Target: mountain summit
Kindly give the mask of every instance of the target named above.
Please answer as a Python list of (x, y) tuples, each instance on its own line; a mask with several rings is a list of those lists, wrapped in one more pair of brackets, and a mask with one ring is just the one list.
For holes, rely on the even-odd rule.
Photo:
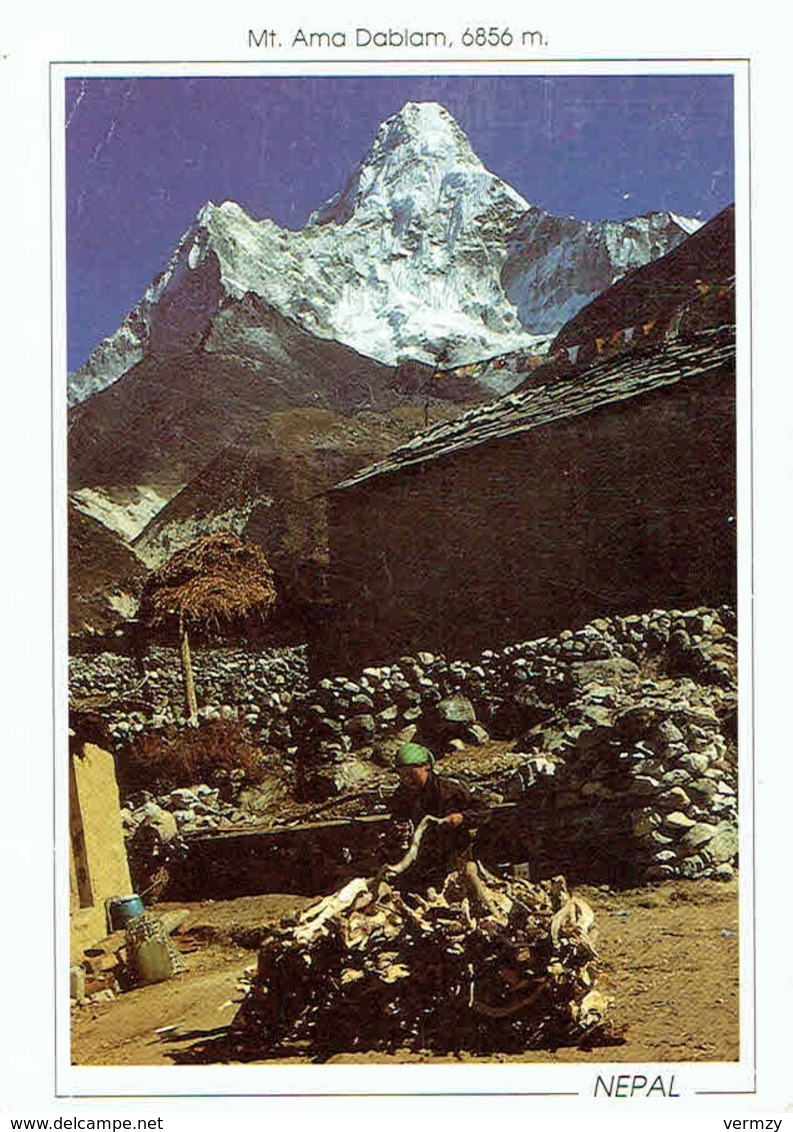
[(83, 367), (70, 377), (70, 402), (80, 401), (109, 385), (146, 356), (224, 349), (248, 358), (269, 331), (236, 316), (231, 308), (251, 292), (316, 336), (334, 339), (391, 366), (409, 358), (432, 363), (443, 349), (453, 364), (461, 364), (544, 341), (588, 302), (628, 270), (658, 258), (698, 227), (700, 223), (663, 212), (624, 221), (586, 222), (557, 217), (533, 206), (483, 165), (453, 117), (438, 103), (408, 103), (379, 127), (372, 144), (340, 192), (317, 210), (302, 231), (283, 230), (270, 220), (253, 220), (237, 203), (204, 204), (166, 266), (116, 332), (99, 344)]
[(311, 216), (308, 224), (345, 223), (357, 212), (379, 209), (387, 210), (404, 200), (410, 200), (414, 207), (422, 209), (441, 207), (445, 196), (459, 196), (469, 189), (492, 184), (494, 191), (503, 190), (512, 197), (521, 212), (530, 206), (520, 196), (487, 171), (471, 147), (467, 137), (448, 111), (437, 103), (415, 103), (409, 102), (395, 115), (385, 121), (377, 131), (373, 144), (349, 179), (343, 191), (335, 196)]

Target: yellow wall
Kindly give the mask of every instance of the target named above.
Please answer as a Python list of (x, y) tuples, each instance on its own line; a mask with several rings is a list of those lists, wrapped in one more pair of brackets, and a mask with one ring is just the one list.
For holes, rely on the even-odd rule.
[(71, 944), (72, 959), (79, 958), (84, 948), (107, 934), (105, 904), (108, 897), (131, 894), (132, 888), (120, 816), (120, 802), (113, 755), (92, 743), (86, 743), (70, 756), (70, 830), (71, 852), (70, 862)]

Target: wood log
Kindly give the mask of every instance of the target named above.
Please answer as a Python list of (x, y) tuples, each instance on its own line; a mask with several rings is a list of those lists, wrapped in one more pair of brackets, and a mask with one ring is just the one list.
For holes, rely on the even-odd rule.
[(299, 917), (300, 926), (294, 929), (294, 938), (297, 943), (307, 943), (322, 930), (327, 922), (350, 906), (362, 892), (368, 888), (370, 881), (366, 878), (358, 877), (347, 883), (342, 889), (307, 909)]
[(431, 824), (439, 825), (444, 824), (444, 819), (429, 815), (425, 815), (421, 820), (415, 830), (408, 849), (402, 859), (395, 864), (385, 866), (380, 872), (379, 876), (384, 879), (390, 879), (402, 874), (416, 861), (423, 837)]
[(421, 822), (403, 859), (371, 878), (358, 877), (293, 920), (265, 930), (256, 978), (231, 1027), (234, 1038), (249, 1054), (297, 1053), (325, 1057), (337, 1050), (374, 1049), (523, 1049), (571, 1043), (578, 1037), (607, 1034), (609, 999), (598, 986), (589, 939), (593, 913), (585, 901), (570, 896), (563, 878), (533, 883), (524, 878), (499, 878), (474, 861), (461, 862), (445, 879), (440, 891), (403, 893), (391, 883), (416, 861), (422, 837), (433, 820)]
[(597, 953), (588, 933), (594, 924), (594, 914), (590, 906), (583, 899), (572, 895), (559, 911), (553, 917), (550, 927), (551, 937), (557, 949), (562, 938), (567, 937), (579, 941), (589, 952), (592, 958), (596, 957)]
[(491, 889), (483, 880), (475, 861), (467, 861), (464, 866), (465, 883), (472, 897), (492, 916), (506, 923), (513, 904), (511, 899)]

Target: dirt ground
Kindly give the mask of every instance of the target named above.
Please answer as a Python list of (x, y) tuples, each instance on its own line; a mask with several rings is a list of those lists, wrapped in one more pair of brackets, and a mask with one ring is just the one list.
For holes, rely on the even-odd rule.
[[(617, 892), (601, 889), (577, 889), (595, 909), (602, 981), (615, 1000), (614, 1021), (625, 1030), (623, 1044), (591, 1049), (567, 1048), (490, 1057), (486, 1060), (561, 1063), (719, 1061), (739, 1059), (738, 882), (695, 881)], [(192, 915), (184, 927), (196, 949), (185, 955), (190, 970), (164, 983), (127, 991), (112, 1002), (77, 1007), (72, 1016), (72, 1062), (78, 1065), (157, 1065), (224, 1062), (229, 1060), (225, 1041), (226, 1029), (236, 1012), (241, 995), (237, 981), (256, 961), (256, 947), (262, 925), (311, 903), (305, 896), (264, 895), (223, 902), (205, 902), (188, 906)], [(388, 1062), (441, 1061), (429, 1053), (356, 1054), (334, 1056), (333, 1062)], [(464, 1052), (451, 1060), (468, 1060)]]

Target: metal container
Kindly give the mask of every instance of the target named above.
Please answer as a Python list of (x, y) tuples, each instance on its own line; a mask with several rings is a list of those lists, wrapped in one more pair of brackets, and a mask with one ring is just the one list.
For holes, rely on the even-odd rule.
[(110, 930), (114, 931), (122, 929), (133, 919), (144, 913), (144, 905), (139, 895), (133, 894), (125, 896), (117, 896), (110, 898), (107, 902), (107, 908)]

